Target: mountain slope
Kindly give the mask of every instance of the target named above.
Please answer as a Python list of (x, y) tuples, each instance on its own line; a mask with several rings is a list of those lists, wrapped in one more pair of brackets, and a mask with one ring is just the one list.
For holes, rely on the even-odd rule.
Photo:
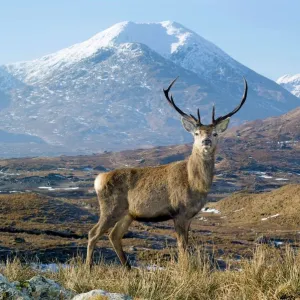
[(238, 127), (231, 128), (223, 136), (228, 138), (233, 137), (239, 136), (239, 138), (255, 141), (258, 139), (265, 139), (265, 141), (273, 142), (288, 141), (296, 141), (300, 142), (300, 107), (299, 107), (283, 115), (275, 117), (268, 118), (263, 120), (257, 120), (246, 123)]
[[(297, 100), (283, 89), (279, 89), (276, 83), (258, 74), (236, 61), (214, 44), (206, 40), (194, 32), (175, 22), (166, 21), (158, 23), (143, 23), (125, 22), (117, 24), (110, 29), (109, 33), (113, 32), (113, 34), (106, 34), (106, 43), (118, 45), (127, 42), (138, 42), (146, 45), (166, 58), (171, 60), (178, 65), (195, 73), (200, 77), (206, 80), (213, 86), (214, 90), (223, 95), (223, 99), (219, 100), (217, 104), (222, 103), (225, 107), (233, 102), (240, 97), (242, 77), (246, 77), (249, 83), (249, 95), (252, 96), (252, 105), (250, 110), (244, 110), (239, 113), (239, 118), (243, 120), (262, 118), (273, 115), (279, 115), (289, 110), (294, 108), (298, 105)], [(102, 34), (100, 33), (90, 40), (95, 39), (102, 38)], [(108, 43), (108, 35), (111, 39)]]
[[(25, 89), (17, 90), (18, 101), (14, 101), (11, 105), (14, 115), (3, 115), (2, 123), (11, 124), (10, 131), (21, 130), (14, 126), (14, 121), (18, 118), (19, 125), (27, 133), (39, 136), (45, 136), (45, 140), (54, 145), (72, 145), (80, 150), (86, 148), (95, 150), (116, 149), (121, 145), (125, 148), (140, 145), (164, 144), (180, 142), (184, 142), (184, 130), (178, 130), (180, 122), (177, 114), (173, 112), (163, 97), (162, 88), (167, 86), (174, 74), (180, 75), (180, 80), (174, 89), (178, 104), (184, 107), (191, 108), (191, 112), (201, 103), (204, 107), (210, 102), (205, 97), (210, 92), (215, 100), (222, 96), (214, 93), (210, 85), (191, 72), (167, 60), (143, 44), (132, 43), (114, 47), (101, 49), (92, 56), (54, 70), (50, 75), (39, 76), (39, 81), (31, 84), (32, 90), (24, 97)], [(187, 95), (182, 95), (183, 89)]]
[(285, 75), (279, 78), (276, 82), (282, 86), (296, 96), (300, 98), (300, 74), (295, 74), (297, 75)]
[(178, 23), (168, 22), (139, 24), (131, 22), (123, 22), (115, 25), (87, 40), (57, 52), (32, 61), (16, 63), (0, 67), (0, 96), (5, 104), (0, 112), (0, 129), (13, 133), (37, 136), (41, 138), (61, 153), (84, 153), (107, 150), (116, 150), (187, 142), (192, 139), (181, 127), (178, 114), (171, 109), (164, 99), (162, 91), (175, 76), (181, 76), (173, 89), (175, 100), (181, 108), (193, 113), (200, 107), (204, 122), (210, 122), (212, 103), (216, 102), (217, 114), (223, 114), (234, 108), (239, 101), (243, 92), (242, 76), (246, 77), (249, 83), (249, 97), (243, 109), (233, 118), (232, 123), (237, 124), (247, 120), (282, 114), (297, 106), (299, 102), (297, 98), (273, 82), (259, 75), (237, 62), (217, 47)]
[(265, 193), (254, 194), (242, 193), (236, 193), (216, 203), (209, 205), (221, 211), (222, 215), (226, 215), (228, 218), (228, 222), (238, 224), (242, 222), (245, 223), (252, 223), (261, 222), (273, 223), (290, 228), (299, 227), (300, 223), (299, 213), (300, 199), (299, 195), (300, 191), (300, 184), (290, 184), (281, 188)]

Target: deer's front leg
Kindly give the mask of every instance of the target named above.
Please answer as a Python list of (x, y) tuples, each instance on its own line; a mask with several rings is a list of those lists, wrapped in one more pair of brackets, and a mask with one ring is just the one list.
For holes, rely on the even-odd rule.
[(179, 254), (179, 258), (181, 257), (185, 257), (188, 244), (188, 233), (190, 226), (191, 220), (181, 219), (175, 219), (174, 222), (175, 229), (177, 236), (177, 241)]

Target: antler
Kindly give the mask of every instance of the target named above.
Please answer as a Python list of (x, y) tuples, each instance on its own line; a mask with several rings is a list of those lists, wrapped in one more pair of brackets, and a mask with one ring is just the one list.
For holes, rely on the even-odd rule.
[(202, 125), (200, 118), (200, 112), (198, 108), (197, 113), (198, 119), (191, 114), (189, 115), (183, 112), (175, 103), (171, 94), (169, 98), (169, 92), (171, 88), (175, 82), (178, 78), (177, 76), (171, 83), (167, 89), (163, 89), (163, 91), (168, 102), (181, 116), (189, 121), (190, 121), (196, 125)]
[(215, 120), (215, 106), (213, 106), (212, 115), (212, 123), (213, 125), (217, 125), (220, 122), (230, 117), (239, 111), (241, 107), (242, 107), (246, 100), (247, 96), (248, 87), (246, 79), (244, 77), (244, 93), (241, 101), (239, 105), (231, 112), (224, 116), (222, 116), (218, 118)]
[[(168, 102), (182, 117), (193, 123), (197, 126), (203, 125), (201, 122), (199, 108), (197, 111), (197, 115), (198, 119), (191, 114), (189, 115), (183, 112), (175, 103), (171, 94), (169, 98), (169, 92), (171, 88), (175, 82), (178, 78), (177, 76), (171, 83), (167, 89), (163, 89), (163, 91)], [(239, 111), (240, 109), (244, 104), (246, 100), (247, 96), (248, 87), (246, 79), (244, 77), (244, 93), (241, 101), (239, 105), (231, 112), (224, 116), (219, 117), (215, 120), (215, 105), (213, 106), (212, 115), (212, 125), (216, 125), (220, 122), (230, 117)]]

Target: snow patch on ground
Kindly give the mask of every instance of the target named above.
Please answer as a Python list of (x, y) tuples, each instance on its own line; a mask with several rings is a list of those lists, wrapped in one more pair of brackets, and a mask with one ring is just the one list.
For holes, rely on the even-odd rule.
[(202, 208), (201, 211), (201, 212), (208, 213), (220, 214), (220, 211), (216, 209), (212, 208), (204, 207), (206, 208)]
[(240, 208), (242, 209), (238, 209), (232, 212), (238, 212), (244, 210), (244, 208)]
[(274, 177), (267, 175), (263, 175), (259, 176), (259, 177), (267, 179), (271, 179)]
[(50, 191), (63, 190), (67, 190), (65, 191), (70, 190), (76, 190), (80, 188), (78, 187), (73, 187), (59, 188), (55, 188), (48, 186), (41, 186), (37, 188)]
[(146, 270), (150, 271), (165, 270), (165, 268), (158, 266), (154, 264), (155, 265), (148, 265), (144, 268), (146, 268)]
[(279, 213), (277, 214), (267, 217), (260, 219), (263, 221), (265, 221), (271, 218), (275, 218), (279, 216), (280, 214)]

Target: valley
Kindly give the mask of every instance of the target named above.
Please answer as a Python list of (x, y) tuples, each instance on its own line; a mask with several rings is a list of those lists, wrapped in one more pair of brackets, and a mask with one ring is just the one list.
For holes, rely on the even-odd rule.
[[(191, 144), (179, 145), (90, 155), (4, 159), (0, 160), (0, 230), (1, 234), (0, 259), (5, 262), (7, 256), (12, 258), (16, 255), (26, 260), (38, 260), (43, 263), (59, 262), (65, 263), (74, 256), (85, 256), (88, 232), (98, 219), (98, 203), (93, 187), (93, 180), (98, 173), (121, 167), (159, 165), (187, 158), (191, 150)], [(298, 224), (291, 215), (276, 217), (281, 211), (267, 213), (268, 207), (264, 208), (264, 200), (259, 205), (263, 213), (257, 212), (255, 221), (243, 217), (254, 212), (253, 208), (244, 209), (242, 201), (245, 193), (263, 198), (267, 196), (266, 191), (273, 191), (275, 200), (276, 194), (281, 195), (282, 188), (286, 198), (299, 196), (300, 172), (300, 143), (295, 139), (284, 147), (275, 140), (271, 142), (256, 131), (247, 130), (240, 127), (238, 140), (236, 130), (232, 129), (221, 139), (216, 161), (216, 171), (212, 189), (209, 195), (207, 207), (213, 208), (197, 215), (192, 223), (191, 238), (191, 245), (201, 245), (209, 252), (214, 254), (214, 258), (224, 268), (228, 260), (238, 261), (242, 257), (250, 257), (257, 243), (265, 243), (275, 247), (283, 247), (287, 244), (299, 248)], [(154, 223), (140, 223), (134, 222), (123, 241), (125, 250), (134, 264), (144, 264), (157, 257), (163, 261), (168, 259), (177, 244), (172, 222)], [(98, 242), (95, 260), (102, 258), (107, 262), (117, 262), (117, 258), (106, 236)], [(231, 198), (236, 199), (230, 207), (224, 207), (219, 203), (231, 203)], [(297, 212), (300, 202), (296, 201), (293, 209)], [(265, 127), (260, 124), (259, 128), (263, 131)], [(260, 136), (256, 141), (254, 133)]]

